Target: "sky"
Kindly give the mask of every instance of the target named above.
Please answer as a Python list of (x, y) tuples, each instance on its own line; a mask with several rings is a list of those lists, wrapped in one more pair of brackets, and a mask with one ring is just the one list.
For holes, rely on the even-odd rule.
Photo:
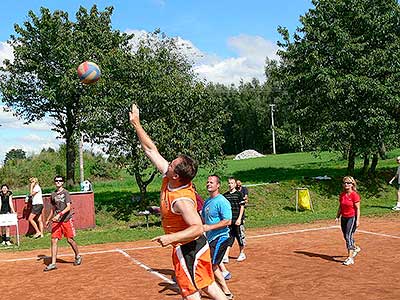
[[(249, 81), (254, 78), (264, 81), (265, 58), (277, 59), (277, 41), (282, 39), (277, 31), (278, 26), (286, 27), (292, 35), (300, 24), (299, 17), (313, 7), (311, 0), (203, 0), (199, 1), (183, 0), (126, 0), (112, 1), (101, 0), (97, 1), (85, 0), (49, 0), (45, 1), (33, 0), (20, 0), (16, 1), (0, 1), (0, 66), (5, 58), (12, 59), (12, 50), (6, 42), (14, 32), (14, 24), (22, 25), (28, 19), (28, 11), (33, 10), (38, 16), (40, 7), (45, 7), (51, 10), (62, 10), (68, 12), (71, 21), (80, 6), (90, 9), (95, 3), (101, 11), (108, 6), (113, 6), (112, 27), (123, 32), (135, 33), (137, 37), (146, 32), (151, 32), (158, 28), (168, 36), (177, 38), (191, 46), (194, 63), (194, 69), (200, 78), (224, 84), (238, 84), (240, 80)], [(62, 140), (57, 138), (57, 134), (51, 130), (51, 120), (47, 119), (26, 125), (11, 113), (3, 111), (4, 106), (0, 97), (0, 166), (6, 153), (12, 149), (22, 149), (29, 155), (40, 152), (41, 149), (50, 147), (57, 149)], [(85, 145), (87, 149), (97, 150), (96, 145)]]

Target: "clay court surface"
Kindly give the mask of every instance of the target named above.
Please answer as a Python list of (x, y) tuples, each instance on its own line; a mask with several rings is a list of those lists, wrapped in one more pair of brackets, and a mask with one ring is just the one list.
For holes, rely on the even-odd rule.
[[(247, 230), (248, 244), (246, 253), (249, 259), (239, 263), (232, 256), (227, 266), (233, 277), (228, 284), (237, 299), (400, 299), (400, 221), (396, 215), (388, 218), (363, 218), (355, 237), (362, 250), (356, 259), (356, 265), (345, 266), (341, 264), (346, 254), (345, 245), (339, 228), (332, 222), (321, 222), (310, 224), (254, 230)], [(181, 299), (172, 285), (171, 276), (173, 272), (170, 260), (170, 248), (162, 248), (149, 241), (108, 244), (80, 247), (83, 257), (83, 265), (73, 266), (73, 256), (70, 248), (61, 248), (59, 252), (58, 270), (46, 273), (42, 270), (49, 261), (49, 250), (41, 250), (26, 252), (0, 252), (0, 269), (1, 299), (147, 299)], [(230, 255), (237, 255), (236, 248)]]

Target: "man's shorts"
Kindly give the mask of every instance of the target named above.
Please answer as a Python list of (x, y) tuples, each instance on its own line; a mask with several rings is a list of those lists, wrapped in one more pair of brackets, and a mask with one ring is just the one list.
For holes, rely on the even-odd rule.
[(53, 222), (52, 225), (52, 233), (51, 237), (54, 238), (61, 239), (63, 236), (67, 238), (72, 238), (76, 236), (75, 230), (72, 219), (70, 219), (64, 222)]
[(221, 236), (216, 238), (210, 242), (211, 257), (212, 265), (216, 265), (220, 264), (230, 243), (230, 237), (228, 236)]
[(181, 290), (181, 295), (185, 297), (194, 293), (199, 290), (209, 286), (214, 280), (214, 278), (210, 254), (210, 249), (206, 237), (202, 235), (196, 240), (173, 248), (172, 257), (177, 283)]
[(41, 215), (43, 208), (43, 204), (34, 204), (36, 205), (32, 205), (32, 208), (31, 213), (37, 215)]

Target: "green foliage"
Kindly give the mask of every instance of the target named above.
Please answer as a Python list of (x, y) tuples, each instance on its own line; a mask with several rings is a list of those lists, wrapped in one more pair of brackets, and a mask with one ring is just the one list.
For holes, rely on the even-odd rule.
[[(59, 151), (55, 151), (52, 149), (43, 149), (40, 154), (34, 155), (25, 159), (17, 159), (9, 160), (0, 170), (0, 181), (6, 183), (13, 188), (20, 188), (28, 186), (30, 177), (37, 177), (42, 187), (49, 186), (48, 192), (49, 191), (53, 190), (53, 179), (55, 175), (60, 175), (65, 176), (65, 147), (61, 146)], [(96, 155), (88, 151), (84, 151), (84, 174), (86, 179), (95, 180), (107, 180), (115, 178), (118, 176), (120, 169), (110, 162), (105, 159), (100, 155)]]
[(310, 142), (314, 149), (329, 149), (349, 153), (349, 165), (356, 154), (368, 155), (377, 153), (384, 145), (388, 149), (398, 146), (400, 97), (400, 8), (397, 0), (370, 1), (366, 0), (351, 1), (333, 0), (313, 0), (314, 8), (300, 18), (301, 24), (291, 42), (287, 28), (278, 29), (284, 40), (280, 45), (285, 49), (279, 53), (282, 59), (281, 71), (281, 79), (287, 93), (282, 102), (292, 124), (298, 125), (306, 136), (305, 141)]
[(5, 156), (4, 163), (5, 164), (10, 160), (25, 159), (26, 157), (26, 152), (21, 149), (11, 149), (11, 150), (7, 152)]
[(150, 162), (138, 145), (136, 134), (129, 122), (128, 116), (132, 103), (136, 103), (140, 110), (140, 116), (143, 127), (156, 144), (160, 153), (169, 161), (173, 160), (178, 154), (186, 154), (193, 157), (201, 163), (213, 165), (217, 164), (222, 154), (221, 146), (223, 142), (222, 127), (226, 119), (222, 99), (209, 93), (202, 82), (197, 81), (191, 65), (183, 54), (177, 41), (166, 36), (157, 31), (147, 36), (138, 46), (136, 50), (120, 62), (119, 67), (120, 72), (109, 74), (115, 77), (115, 83), (117, 87), (110, 91), (104, 91), (106, 101), (101, 102), (103, 113), (92, 117), (91, 124), (91, 137), (96, 141), (104, 143), (106, 149), (111, 158), (119, 164), (127, 167), (128, 172), (134, 175), (144, 199), (146, 192), (146, 187), (153, 179), (155, 172)]
[[(230, 158), (225, 161), (226, 168), (217, 172), (222, 178), (221, 192), (228, 189), (227, 180), (230, 175), (240, 178), (245, 185), (258, 184), (249, 187), (250, 195), (250, 205), (246, 210), (246, 228), (265, 227), (296, 223), (311, 223), (318, 220), (334, 220), (338, 205), (338, 196), (341, 190), (341, 179), (346, 173), (345, 161), (341, 159), (341, 153), (322, 152), (317, 156), (311, 153), (297, 153), (272, 155), (261, 158), (242, 160), (234, 160)], [(162, 233), (159, 217), (150, 216), (150, 228), (146, 229), (145, 217), (135, 215), (138, 204), (132, 201), (132, 192), (136, 196), (140, 191), (129, 174), (121, 172), (120, 178), (108, 181), (93, 181), (95, 194), (96, 228), (88, 230), (79, 231), (76, 239), (80, 245), (128, 241), (143, 239), (149, 239)], [(368, 222), (367, 216), (384, 216), (398, 214), (390, 209), (396, 200), (396, 190), (392, 187), (387, 185), (387, 181), (392, 177), (396, 170), (395, 157), (400, 155), (400, 150), (388, 152), (388, 159), (382, 161), (377, 179), (362, 180), (358, 171), (356, 178), (361, 196), (362, 223)], [(315, 211), (295, 211), (295, 187), (309, 187)], [(49, 248), (50, 235), (48, 232), (45, 239), (38, 240), (23, 236), (20, 250)], [(195, 179), (196, 185), (204, 199), (208, 195), (205, 185), (209, 170), (201, 168)], [(157, 176), (153, 182), (149, 184), (149, 196), (151, 204), (157, 204), (159, 200), (159, 191), (162, 177)], [(313, 177), (327, 175), (333, 179), (325, 181), (317, 181)], [(356, 160), (356, 166), (359, 171), (363, 161)], [(67, 246), (64, 238), (59, 245)]]
[[(14, 61), (5, 60), (0, 77), (0, 90), (3, 96), (3, 101), (28, 123), (47, 117), (51, 117), (53, 122), (53, 128), (66, 142), (66, 174), (69, 183), (73, 183), (75, 172), (75, 154), (76, 140), (80, 132), (84, 132), (86, 121), (91, 114), (96, 114), (98, 85), (86, 86), (80, 83), (76, 73), (76, 68), (82, 61), (89, 60), (96, 62), (105, 71), (113, 68), (113, 61), (118, 52), (129, 50), (128, 42), (129, 36), (111, 28), (112, 7), (108, 7), (103, 11), (99, 11), (95, 5), (90, 10), (80, 7), (76, 15), (76, 22), (70, 21), (67, 13), (59, 10), (52, 12), (43, 6), (40, 10), (40, 15), (36, 15), (33, 11), (29, 11), (27, 20), (22, 24), (15, 24), (16, 35), (12, 35), (8, 43), (13, 47)], [(101, 89), (113, 89), (113, 84), (107, 78), (103, 75)]]

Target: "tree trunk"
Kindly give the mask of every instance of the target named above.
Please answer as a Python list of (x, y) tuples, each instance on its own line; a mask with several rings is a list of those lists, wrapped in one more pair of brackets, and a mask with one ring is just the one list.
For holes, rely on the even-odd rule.
[(147, 194), (147, 186), (152, 182), (154, 178), (157, 173), (157, 171), (153, 171), (148, 180), (144, 181), (143, 182), (142, 175), (141, 176), (140, 172), (135, 172), (135, 179), (138, 185), (140, 192), (140, 197), (139, 208), (142, 210), (147, 209), (145, 208), (149, 205), (149, 201), (148, 201), (146, 196)]
[(382, 160), (386, 159), (386, 148), (384, 143), (382, 143), (380, 148), (379, 149), (379, 153), (380, 157)]
[(364, 159), (362, 172), (363, 176), (367, 175), (367, 174), (369, 167), (369, 156), (368, 154), (364, 154)]
[(379, 156), (378, 153), (374, 153), (372, 158), (371, 167), (369, 171), (369, 175), (373, 177), (375, 177), (376, 173), (376, 168), (379, 160)]
[(353, 150), (351, 146), (348, 153), (348, 161), (347, 174), (352, 176), (354, 175), (355, 165), (355, 158), (356, 154)]
[(76, 144), (72, 134), (69, 133), (66, 138), (66, 181), (67, 187), (70, 187), (74, 185), (75, 181), (75, 170), (76, 150)]

